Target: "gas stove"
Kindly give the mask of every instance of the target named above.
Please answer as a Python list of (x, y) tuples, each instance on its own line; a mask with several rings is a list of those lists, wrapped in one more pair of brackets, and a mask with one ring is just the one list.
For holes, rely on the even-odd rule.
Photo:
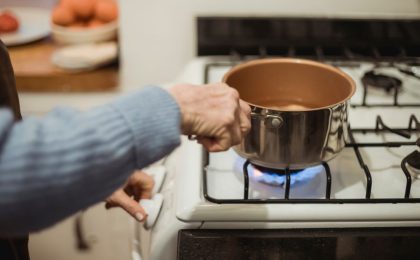
[[(355, 252), (362, 250), (360, 244), (352, 242), (355, 237), (362, 239), (371, 238), (373, 244), (385, 237), (392, 239), (396, 233), (408, 240), (407, 247), (398, 247), (396, 252), (407, 250), (412, 253), (406, 256), (420, 256), (419, 250), (409, 246), (420, 239), (420, 78), (420, 56), (414, 46), (420, 46), (416, 38), (407, 41), (396, 28), (404, 28), (408, 32), (414, 28), (420, 28), (417, 21), (396, 21), (293, 19), (208, 18), (198, 18), (198, 57), (191, 62), (177, 81), (200, 84), (220, 81), (225, 73), (233, 66), (246, 60), (269, 57), (293, 57), (318, 60), (336, 66), (351, 76), (357, 85), (356, 93), (350, 101), (349, 110), (349, 125), (346, 136), (346, 147), (336, 158), (311, 168), (299, 170), (261, 168), (238, 156), (233, 149), (219, 153), (207, 153), (200, 145), (185, 138), (177, 151), (169, 157), (166, 163), (167, 179), (162, 190), (164, 201), (159, 218), (148, 234), (151, 238), (150, 259), (169, 259), (178, 250), (179, 259), (199, 259), (207, 250), (205, 244), (212, 244), (212, 238), (217, 237), (226, 243), (232, 242), (235, 246), (214, 254), (214, 259), (223, 259), (223, 252), (230, 252), (233, 258), (249, 256), (237, 252), (240, 243), (250, 236), (259, 239), (282, 241), (298, 237), (328, 245), (327, 237), (336, 239), (330, 248), (339, 255), (345, 251), (337, 246), (337, 241), (348, 242)], [(357, 32), (363, 28), (371, 28), (376, 41), (362, 40)], [(265, 30), (284, 37), (267, 37)], [(266, 249), (270, 252), (280, 244), (274, 244)], [(308, 28), (324, 28), (314, 33)], [(251, 239), (248, 245), (262, 243)], [(283, 28), (296, 28), (289, 32)], [(254, 252), (261, 259), (268, 259)], [(354, 258), (366, 256), (354, 254)], [(205, 248), (199, 253), (201, 245)], [(188, 243), (194, 243), (195, 249)], [(318, 252), (314, 249), (310, 253)]]
[[(296, 172), (285, 169), (259, 169), (254, 167), (247, 161), (238, 157), (233, 149), (220, 153), (208, 153), (195, 143), (185, 142), (181, 148), (189, 163), (179, 170), (176, 183), (189, 183), (185, 185), (179, 185), (176, 194), (176, 217), (184, 223), (201, 223), (198, 227), (193, 227), (212, 234), (204, 234), (185, 226), (179, 236), (188, 234), (188, 238), (180, 239), (181, 249), (192, 250), (187, 241), (194, 237), (198, 242), (216, 236), (233, 229), (240, 229), (247, 233), (251, 229), (259, 229), (253, 234), (257, 237), (263, 234), (271, 236), (273, 231), (295, 229), (297, 233), (320, 231), (328, 227), (328, 234), (336, 234), (338, 240), (346, 240), (345, 232), (355, 228), (361, 237), (372, 236), (372, 227), (377, 231), (390, 231), (383, 236), (390, 238), (392, 234), (401, 234), (406, 226), (416, 230), (420, 225), (420, 186), (418, 165), (420, 139), (419, 108), (420, 81), (388, 68), (380, 74), (400, 79), (402, 83), (397, 90), (397, 98), (392, 90), (375, 89), (363, 82), (364, 76), (372, 70), (368, 63), (364, 63), (357, 67), (339, 67), (355, 79), (358, 86), (357, 93), (351, 101), (349, 109), (350, 125), (345, 149), (335, 158), (318, 166)], [(208, 68), (209, 82), (218, 81), (231, 66), (218, 67), (215, 72)], [(225, 243), (231, 239), (243, 240), (243, 232), (233, 238), (224, 234)], [(362, 252), (361, 247), (356, 247), (352, 250)], [(219, 233), (208, 229), (223, 229)], [(420, 252), (413, 250), (412, 254), (418, 256)], [(250, 247), (257, 242), (249, 242)], [(316, 235), (310, 235), (314, 241)], [(294, 236), (289, 235), (286, 240)]]

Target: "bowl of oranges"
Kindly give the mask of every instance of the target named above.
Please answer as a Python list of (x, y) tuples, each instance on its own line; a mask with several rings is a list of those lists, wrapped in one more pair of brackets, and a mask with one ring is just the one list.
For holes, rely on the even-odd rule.
[(61, 0), (57, 6), (53, 10), (51, 15), (52, 29), (52, 35), (57, 42), (64, 44), (78, 44), (100, 42), (112, 40), (117, 37), (118, 19), (118, 6), (116, 0)]

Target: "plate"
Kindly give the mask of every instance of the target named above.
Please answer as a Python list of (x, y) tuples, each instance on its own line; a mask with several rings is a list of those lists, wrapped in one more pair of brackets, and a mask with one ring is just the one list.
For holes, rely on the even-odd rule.
[(62, 69), (74, 71), (80, 71), (91, 70), (108, 64), (116, 60), (118, 55), (118, 47), (116, 42), (104, 42), (100, 43), (94, 43), (73, 45), (69, 45), (61, 48), (54, 52), (52, 56), (52, 62), (57, 66)]
[(51, 31), (50, 20), (51, 11), (48, 9), (29, 7), (9, 7), (7, 8), (1, 8), (0, 13), (6, 10), (10, 11), (16, 16), (19, 21), (20, 26), (17, 32), (0, 34), (0, 39), (4, 42), (6, 46), (13, 46), (25, 44), (35, 41), (39, 40), (49, 35)]

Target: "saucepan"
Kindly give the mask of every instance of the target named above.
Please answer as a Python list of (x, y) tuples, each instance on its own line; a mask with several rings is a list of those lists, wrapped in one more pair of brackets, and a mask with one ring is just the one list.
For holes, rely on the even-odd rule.
[(265, 167), (277, 169), (302, 169), (325, 162), (333, 158), (344, 148), (348, 121), (348, 101), (355, 92), (355, 83), (348, 75), (339, 69), (329, 65), (309, 60), (285, 58), (277, 58), (273, 59), (261, 59), (245, 62), (234, 67), (225, 74), (223, 81), (238, 91), (241, 98), (251, 106), (251, 130), (239, 145), (235, 146), (234, 150), (242, 157), (249, 159), (251, 163)]

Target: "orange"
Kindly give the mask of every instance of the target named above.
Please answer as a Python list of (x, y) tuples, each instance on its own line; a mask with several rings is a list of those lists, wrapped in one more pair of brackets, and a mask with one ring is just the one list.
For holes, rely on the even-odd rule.
[(52, 12), (52, 22), (55, 24), (63, 26), (67, 26), (74, 22), (75, 21), (75, 17), (72, 11), (69, 9), (63, 6), (57, 6), (59, 7), (55, 7)]
[(70, 4), (73, 11), (79, 19), (80, 18), (84, 20), (87, 20), (93, 16), (94, 14), (95, 7), (96, 3), (96, 0), (72, 0), (68, 2)]
[(118, 7), (115, 1), (107, 0), (98, 0), (95, 7), (95, 18), (96, 18), (106, 23), (109, 22), (116, 20), (118, 17)]

